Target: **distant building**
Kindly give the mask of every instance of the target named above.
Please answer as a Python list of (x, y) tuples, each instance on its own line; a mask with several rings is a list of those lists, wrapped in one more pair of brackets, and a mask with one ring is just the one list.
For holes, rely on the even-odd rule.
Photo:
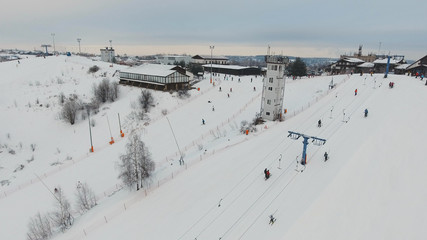
[(228, 64), (228, 58), (223, 56), (211, 56), (213, 57), (206, 55), (196, 55), (192, 57), (192, 62), (198, 64), (202, 65), (209, 64), (215, 64), (224, 65)]
[[(376, 74), (377, 73), (381, 73), (386, 72), (387, 65), (388, 61), (388, 57), (384, 57), (386, 58), (378, 59), (373, 62), (375, 66), (374, 66)], [(389, 71), (394, 71), (394, 68), (399, 65), (402, 64), (406, 63), (403, 58), (390, 58), (389, 65)]]
[(111, 46), (110, 48), (106, 47), (105, 49), (100, 49), (101, 53), (101, 61), (108, 62), (112, 62), (110, 63), (114, 62), (115, 56), (115, 52), (113, 48)]
[[(242, 76), (245, 75), (261, 75), (261, 69), (257, 67), (247, 67), (235, 65), (226, 65), (212, 64), (212, 72), (225, 74)], [(211, 64), (206, 64), (202, 66), (205, 72), (210, 72), (211, 70)]]
[(191, 56), (181, 55), (183, 56), (175, 55), (159, 55), (154, 57), (156, 58), (155, 62), (160, 64), (169, 65), (177, 65), (175, 64), (182, 62), (180, 61), (184, 61), (186, 65), (189, 64), (192, 58)]
[(425, 56), (408, 66), (406, 70), (411, 72), (412, 75), (414, 75), (418, 72), (420, 74), (422, 74), (426, 76), (427, 70), (427, 55)]
[(267, 72), (263, 82), (263, 86), (261, 104), (261, 108), (260, 113), (262, 118), (264, 119), (273, 121), (278, 119), (281, 120), (283, 111), (283, 102), (285, 86), (285, 67), (289, 60), (287, 57), (281, 56), (277, 56), (267, 55), (265, 58), (267, 65)]
[(369, 73), (374, 72), (374, 65), (375, 67), (374, 63), (369, 62), (365, 62), (365, 63), (360, 64), (356, 66), (357, 70), (356, 72), (358, 73), (362, 72), (363, 73)]
[(172, 65), (148, 64), (144, 64), (142, 65), (129, 68), (120, 72), (120, 84), (124, 84), (134, 86), (166, 91), (167, 90), (175, 90), (187, 88), (189, 83), (189, 77), (184, 69), (178, 66)]
[(365, 62), (363, 60), (356, 58), (342, 58), (335, 63), (331, 65), (331, 73), (334, 74), (349, 74), (354, 72), (358, 72), (356, 70), (358, 65), (362, 64)]
[(407, 67), (411, 65), (409, 64), (403, 64), (396, 66), (394, 69), (394, 74), (405, 74), (407, 70)]
[(359, 45), (359, 49), (358, 53), (354, 53), (353, 55), (341, 55), (340, 57), (341, 59), (350, 58), (356, 58), (361, 60), (365, 62), (372, 62), (376, 60), (377, 58), (377, 56), (375, 54), (371, 53), (367, 55), (363, 55), (362, 53), (362, 49), (363, 45)]

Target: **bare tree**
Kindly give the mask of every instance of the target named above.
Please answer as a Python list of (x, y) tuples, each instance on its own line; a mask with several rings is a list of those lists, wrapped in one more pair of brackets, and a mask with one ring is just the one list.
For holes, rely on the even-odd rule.
[(70, 227), (73, 223), (73, 217), (71, 214), (71, 207), (69, 202), (66, 198), (61, 188), (57, 187), (56, 189), (55, 187), (55, 196), (56, 200), (55, 205), (56, 205), (56, 209), (52, 214), (52, 219), (57, 227), (59, 227), (63, 232)]
[(108, 99), (110, 92), (110, 84), (108, 79), (104, 78), (98, 86), (96, 85), (94, 85), (93, 89), (95, 98), (100, 102), (105, 103)]
[(68, 122), (72, 125), (75, 123), (76, 118), (79, 107), (78, 101), (74, 99), (70, 99), (64, 103), (61, 113), (62, 118)]
[(95, 194), (93, 190), (89, 187), (87, 183), (82, 183), (78, 182), (76, 194), (77, 200), (76, 204), (78, 209), (82, 212), (88, 211), (92, 208), (97, 205)]
[(94, 95), (96, 100), (100, 102), (104, 103), (108, 101), (113, 101), (117, 99), (119, 90), (118, 85), (118, 83), (114, 82), (110, 83), (109, 79), (105, 78), (104, 78), (99, 85), (94, 84), (93, 89)]
[(28, 225), (27, 240), (44, 240), (49, 239), (52, 235), (52, 225), (50, 219), (48, 215), (42, 215), (38, 212), (32, 219), (31, 217)]
[(142, 109), (145, 113), (149, 112), (150, 108), (155, 106), (154, 103), (154, 99), (151, 92), (148, 90), (142, 90), (139, 98), (139, 102)]
[(155, 168), (155, 163), (151, 159), (151, 155), (144, 143), (140, 138), (138, 134), (134, 133), (129, 137), (129, 141), (126, 145), (126, 153), (120, 156), (120, 161), (118, 165), (120, 172), (119, 177), (123, 182), (126, 186), (132, 187), (136, 184), (136, 189), (138, 190), (143, 187), (143, 182), (148, 179), (151, 175)]
[(114, 100), (118, 98), (119, 88), (119, 84), (116, 82), (112, 82), (110, 85), (110, 89), (109, 100), (113, 102)]

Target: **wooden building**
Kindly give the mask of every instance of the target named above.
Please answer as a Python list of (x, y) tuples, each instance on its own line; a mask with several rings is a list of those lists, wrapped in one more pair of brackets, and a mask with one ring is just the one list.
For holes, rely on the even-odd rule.
[(185, 69), (178, 66), (171, 65), (149, 64), (145, 64), (138, 66), (129, 68), (120, 72), (120, 84), (124, 84), (134, 86), (166, 91), (167, 90), (177, 90), (181, 89), (188, 88), (189, 82), (189, 77), (186, 73)]
[(357, 66), (363, 63), (364, 63), (364, 61), (357, 58), (344, 58), (337, 61), (337, 62), (331, 65), (331, 73), (334, 74), (347, 74), (355, 72), (357, 72)]
[(426, 76), (427, 70), (427, 55), (425, 56), (408, 66), (406, 70), (409, 71), (412, 75), (416, 75), (417, 71), (419, 75), (423, 75)]

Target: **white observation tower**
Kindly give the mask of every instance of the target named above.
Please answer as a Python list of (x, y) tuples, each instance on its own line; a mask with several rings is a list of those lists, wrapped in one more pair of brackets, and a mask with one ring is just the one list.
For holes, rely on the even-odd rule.
[(285, 66), (289, 61), (288, 57), (272, 55), (266, 55), (265, 59), (267, 66), (267, 72), (263, 82), (263, 86), (261, 104), (261, 108), (260, 112), (263, 119), (273, 121), (278, 120), (276, 119), (282, 120), (283, 106), (283, 102), (285, 86)]

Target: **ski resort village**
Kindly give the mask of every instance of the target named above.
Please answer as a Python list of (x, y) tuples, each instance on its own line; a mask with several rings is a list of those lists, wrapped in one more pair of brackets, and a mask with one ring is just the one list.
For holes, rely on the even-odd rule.
[(167, 239), (171, 240), (246, 239), (426, 239), (427, 233), (427, 151), (425, 140), (427, 133), (427, 83), (426, 78), (427, 56), (420, 54), (419, 58), (409, 63), (401, 54), (363, 54), (362, 45), (354, 55), (344, 55), (332, 61), (327, 59), (320, 65), (309, 64), (308, 60), (274, 53), (269, 46), (265, 55), (251, 58), (252, 66), (229, 56), (217, 56), (212, 53), (219, 47), (210, 46), (209, 55), (158, 55), (148, 58), (138, 58), (116, 54), (112, 46), (100, 49), (99, 54), (91, 54), (54, 51), (48, 46), (39, 51), (2, 50), (0, 67), (0, 240), (79, 240), (101, 240)]

